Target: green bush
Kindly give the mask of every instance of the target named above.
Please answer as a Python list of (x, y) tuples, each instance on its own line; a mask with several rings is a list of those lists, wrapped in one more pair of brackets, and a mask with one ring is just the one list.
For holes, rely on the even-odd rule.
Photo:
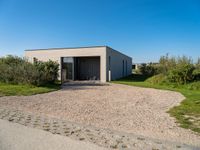
[(200, 81), (196, 82), (193, 82), (187, 85), (188, 87), (188, 89), (193, 90), (200, 90)]
[(168, 72), (170, 70), (174, 68), (175, 65), (176, 67), (176, 58), (174, 57), (169, 57), (168, 53), (166, 56), (161, 56), (158, 64), (158, 72), (166, 75)]
[(48, 62), (40, 62), (38, 61), (32, 64), (33, 63), (28, 62), (25, 58), (21, 58), (16, 56), (14, 56), (8, 55), (10, 56), (0, 58), (0, 82), (16, 84), (30, 84), (39, 86), (45, 84), (49, 83), (53, 83), (57, 80), (58, 74), (58, 63), (54, 62), (49, 60)]
[(167, 76), (167, 77), (170, 82), (174, 82), (178, 84), (185, 84), (192, 81), (193, 80), (193, 76), (192, 73), (194, 69), (192, 65), (187, 65), (183, 66), (178, 66), (171, 70), (169, 72)]
[(55, 62), (50, 60), (46, 62), (39, 61), (35, 60), (34, 63), (34, 67), (35, 65), (39, 73), (39, 77), (37, 82), (40, 84), (53, 83), (57, 80), (58, 76), (59, 64)]
[(200, 81), (200, 58), (198, 58), (198, 60), (196, 64), (195, 65), (195, 70), (194, 68), (192, 75), (193, 73), (194, 81)]
[(150, 76), (148, 77), (158, 74), (157, 71), (157, 69), (153, 63), (148, 63), (150, 64), (141, 64), (141, 66), (139, 66), (139, 69), (140, 73), (144, 75), (145, 76)]
[(160, 74), (153, 76), (149, 78), (146, 80), (144, 81), (152, 84), (161, 84), (165, 82), (166, 82), (166, 76), (163, 74)]
[[(31, 79), (36, 70), (36, 68), (26, 60), (16, 56), (10, 56), (9, 54), (9, 56), (1, 58), (0, 59), (0, 81), (3, 82), (16, 84), (19, 83), (23, 84), (28, 83), (26, 84), (31, 84)], [(36, 78), (35, 75), (34, 77)]]
[(195, 68), (193, 63), (191, 59), (184, 56), (183, 57), (179, 57), (176, 61), (176, 64), (172, 70), (171, 68), (168, 72), (167, 77), (169, 81), (174, 82), (178, 84), (185, 84), (189, 82), (193, 81), (194, 75), (193, 77), (193, 72)]
[[(165, 81), (169, 83), (171, 83), (170, 82), (178, 85), (183, 84), (189, 83), (195, 81), (200, 81), (200, 57), (198, 60), (196, 64), (194, 64), (191, 58), (185, 56), (179, 57), (169, 57), (168, 54), (165, 56), (161, 56), (159, 63), (142, 64), (139, 69), (140, 69), (140, 73), (145, 76), (152, 77), (150, 76), (156, 76), (155, 77), (150, 78), (149, 82), (158, 82), (160, 77), (163, 76), (165, 76)], [(157, 76), (154, 75), (160, 74)]]

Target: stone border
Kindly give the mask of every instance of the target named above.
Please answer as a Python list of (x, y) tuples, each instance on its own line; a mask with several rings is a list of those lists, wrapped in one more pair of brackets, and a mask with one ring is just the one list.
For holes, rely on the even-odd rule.
[(101, 129), (91, 126), (82, 125), (80, 124), (54, 118), (36, 115), (18, 110), (11, 109), (7, 108), (0, 108), (0, 119), (8, 120), (8, 121), (20, 124), (25, 126), (44, 130), (52, 133), (53, 134), (58, 134), (69, 137), (76, 140), (90, 142), (98, 145), (104, 147), (114, 149), (132, 150), (135, 149), (147, 149), (151, 150), (170, 149), (168, 150), (175, 149), (199, 149), (199, 148), (192, 146), (184, 144), (158, 140), (153, 139), (122, 132), (115, 131), (107, 129)]

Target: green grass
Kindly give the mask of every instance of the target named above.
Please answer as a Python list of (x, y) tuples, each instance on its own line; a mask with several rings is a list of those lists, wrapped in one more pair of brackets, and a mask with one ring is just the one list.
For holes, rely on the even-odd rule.
[(132, 86), (136, 86), (143, 87), (160, 89), (176, 91), (182, 93), (186, 98), (187, 99), (183, 100), (179, 106), (176, 106), (170, 109), (168, 112), (172, 116), (176, 118), (177, 119), (177, 123), (179, 123), (181, 127), (193, 130), (194, 131), (200, 133), (200, 90), (191, 90), (189, 89), (189, 85), (183, 85), (179, 86), (172, 84), (152, 84), (148, 82), (146, 82), (144, 81), (148, 78), (141, 75), (138, 75), (134, 74), (134, 75), (115, 81), (113, 81), (113, 83), (124, 84)]
[(28, 95), (32, 95), (36, 94), (45, 93), (53, 91), (60, 89), (60, 85), (58, 84), (42, 86), (43, 87), (39, 87), (28, 85), (17, 85), (2, 83), (0, 83), (0, 96), (16, 96), (14, 95), (18, 96), (23, 95), (27, 96)]

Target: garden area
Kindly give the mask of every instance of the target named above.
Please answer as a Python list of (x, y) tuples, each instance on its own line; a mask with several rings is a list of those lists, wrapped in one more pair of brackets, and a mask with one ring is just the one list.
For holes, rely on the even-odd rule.
[(138, 86), (143, 87), (160, 89), (176, 91), (181, 93), (185, 96), (185, 100), (181, 102), (181, 104), (170, 109), (168, 112), (172, 116), (176, 118), (181, 127), (190, 129), (196, 132), (200, 133), (200, 58), (194, 63), (192, 59), (184, 56), (182, 57), (170, 57), (167, 55), (161, 57), (158, 63), (141, 64), (139, 68), (135, 73), (130, 76), (113, 82), (115, 83), (124, 84), (132, 86)]
[(28, 62), (28, 60), (24, 58), (8, 55), (10, 56), (2, 57), (0, 59), (0, 96), (22, 95), (30, 95), (44, 93), (54, 91), (60, 89), (60, 85), (57, 80), (58, 76), (58, 74), (59, 64), (50, 60), (46, 62), (42, 62), (35, 59), (33, 63)]

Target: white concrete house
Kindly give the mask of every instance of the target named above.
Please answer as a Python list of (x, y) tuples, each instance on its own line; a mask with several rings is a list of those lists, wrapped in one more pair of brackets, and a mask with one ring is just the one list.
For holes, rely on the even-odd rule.
[(50, 60), (57, 61), (60, 65), (60, 71), (59, 73), (62, 83), (67, 81), (74, 80), (99, 80), (102, 82), (110, 81), (113, 80), (130, 75), (132, 71), (132, 58), (117, 51), (107, 46), (94, 46), (92, 47), (86, 47), (64, 48), (59, 48), (43, 49), (25, 50), (25, 57), (27, 57), (29, 61), (33, 62), (34, 58), (36, 58), (41, 61), (46, 61)]

